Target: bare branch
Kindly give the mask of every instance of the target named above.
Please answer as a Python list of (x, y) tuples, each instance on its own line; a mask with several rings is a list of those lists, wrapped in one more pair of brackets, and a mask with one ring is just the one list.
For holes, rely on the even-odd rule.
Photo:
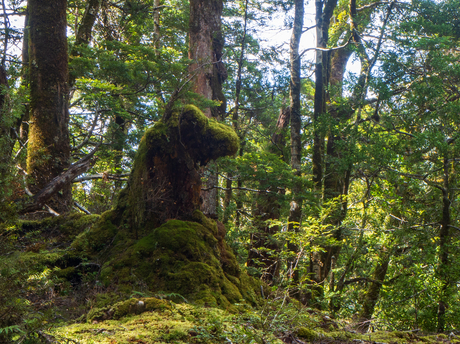
[(97, 174), (89, 175), (77, 178), (75, 178), (72, 182), (72, 183), (76, 183), (85, 181), (89, 180), (102, 179), (115, 180), (121, 181), (125, 181), (129, 180), (125, 178), (121, 178), (124, 177), (129, 176), (129, 173), (121, 174), (116, 174), (118, 175), (102, 173), (101, 174)]
[[(68, 170), (62, 173), (49, 182), (48, 184), (33, 197), (33, 203), (25, 206), (20, 212), (22, 214), (38, 210), (42, 208), (49, 199), (66, 185), (72, 182), (76, 177), (85, 172), (91, 167), (92, 163), (92, 159), (99, 146), (97, 146), (91, 153), (81, 159), (77, 162), (71, 165)], [(49, 212), (50, 207), (46, 206)]]

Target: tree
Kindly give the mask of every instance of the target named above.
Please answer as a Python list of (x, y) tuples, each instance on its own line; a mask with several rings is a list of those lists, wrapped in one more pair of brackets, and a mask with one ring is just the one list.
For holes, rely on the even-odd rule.
[[(207, 107), (204, 113), (208, 117), (222, 118), (226, 110), (226, 100), (222, 90), (222, 84), (227, 77), (226, 69), (222, 61), (222, 51), (224, 44), (221, 27), (221, 19), (223, 7), (223, 2), (220, 0), (191, 0), (190, 5), (189, 57), (192, 61), (189, 70), (193, 77), (193, 90), (208, 100), (214, 100), (220, 103), (217, 107)], [(203, 191), (202, 197), (203, 201), (202, 209), (204, 213), (217, 218), (217, 173), (213, 164), (210, 164), (210, 170), (204, 173), (208, 173), (206, 187), (209, 190)]]
[[(36, 193), (46, 186), (51, 180), (65, 170), (70, 164), (70, 149), (68, 125), (69, 121), (68, 104), (68, 71), (67, 38), (66, 34), (67, 26), (66, 16), (67, 0), (56, 1), (30, 0), (28, 4), (29, 12), (30, 40), (30, 124), (27, 163), (27, 169), (31, 182), (31, 192)], [(65, 212), (70, 209), (72, 198), (70, 185), (65, 185), (49, 205), (58, 212)]]

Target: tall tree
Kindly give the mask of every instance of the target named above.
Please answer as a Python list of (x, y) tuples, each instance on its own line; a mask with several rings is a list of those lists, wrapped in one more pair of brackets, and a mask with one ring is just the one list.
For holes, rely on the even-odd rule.
[[(66, 31), (67, 27), (66, 16), (67, 0), (52, 1), (40, 0), (28, 0), (30, 35), (30, 125), (27, 164), (28, 173), (31, 179), (31, 191), (36, 194), (55, 177), (65, 170), (70, 164), (70, 150), (68, 124), (69, 120), (68, 105), (68, 60)], [(67, 211), (71, 204), (71, 185), (66, 185), (60, 192), (56, 194), (50, 206), (58, 212)]]
[[(289, 108), (291, 128), (291, 167), (294, 172), (294, 176), (295, 180), (293, 184), (292, 195), (293, 195), (289, 218), (289, 229), (293, 231), (298, 231), (300, 225), (302, 212), (302, 205), (303, 201), (301, 195), (302, 191), (301, 166), (301, 150), (302, 146), (301, 137), (301, 126), (302, 122), (301, 117), (301, 61), (299, 51), (300, 39), (303, 31), (304, 13), (304, 0), (295, 0), (295, 14), (290, 43), (290, 102)], [(293, 277), (295, 282), (298, 282), (298, 270), (293, 271), (296, 264), (295, 259), (291, 259), (289, 268)], [(298, 248), (291, 244), (290, 250), (297, 252)]]
[[(203, 111), (207, 117), (221, 118), (225, 114), (226, 106), (226, 100), (222, 90), (222, 83), (227, 77), (227, 72), (222, 60), (224, 41), (221, 28), (221, 19), (223, 7), (223, 0), (191, 0), (190, 5), (189, 57), (192, 61), (189, 71), (193, 77), (193, 90), (205, 98), (205, 99), (218, 101), (220, 105), (216, 107), (207, 108)], [(202, 193), (203, 204), (201, 208), (204, 213), (212, 217), (217, 217), (217, 179), (216, 164), (210, 163), (209, 170), (204, 171), (207, 176), (206, 189)]]

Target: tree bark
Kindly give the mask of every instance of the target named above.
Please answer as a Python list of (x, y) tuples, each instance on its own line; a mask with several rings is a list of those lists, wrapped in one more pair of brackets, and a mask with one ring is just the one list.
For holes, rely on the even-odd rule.
[[(226, 100), (222, 90), (222, 84), (227, 77), (227, 72), (222, 60), (222, 52), (224, 44), (221, 27), (221, 19), (223, 7), (223, 0), (191, 0), (190, 5), (189, 40), (189, 57), (192, 61), (189, 70), (193, 76), (193, 91), (199, 94), (209, 100), (215, 100), (219, 102), (220, 106), (205, 109), (204, 113), (206, 117), (222, 118), (226, 110)], [(205, 184), (208, 191), (202, 191), (202, 203), (201, 210), (207, 215), (213, 218), (217, 218), (217, 199), (218, 195), (217, 184), (217, 167), (214, 163), (210, 163), (208, 172), (203, 170), (203, 174), (207, 175)]]
[[(30, 63), (29, 67), (30, 75), (30, 125), (27, 164), (28, 173), (32, 180), (31, 191), (35, 193), (44, 187), (70, 165), (70, 150), (68, 126), (69, 119), (68, 106), (68, 60), (66, 30), (66, 0), (49, 1), (45, 0), (29, 0), (30, 42)], [(51, 207), (61, 213), (71, 209), (71, 185), (64, 186), (60, 193), (55, 195), (50, 203)]]
[(225, 66), (222, 61), (222, 52), (224, 44), (221, 27), (221, 19), (223, 7), (223, 0), (190, 0), (190, 7), (189, 57), (192, 61), (189, 69), (191, 74), (194, 75), (193, 84), (193, 90), (207, 99), (219, 101), (221, 105), (211, 109), (205, 109), (204, 114), (208, 117), (221, 117), (225, 114), (226, 108), (226, 100), (222, 90), (222, 84), (227, 77), (227, 72)]
[[(304, 0), (295, 0), (295, 14), (290, 43), (290, 107), (291, 139), (291, 167), (294, 172), (294, 181), (292, 189), (292, 198), (289, 219), (289, 230), (298, 232), (301, 224), (302, 206), (303, 200), (301, 194), (303, 187), (301, 176), (301, 150), (302, 146), (301, 139), (301, 104), (300, 100), (301, 92), (301, 61), (299, 53), (299, 46), (302, 33), (304, 17)], [(293, 267), (297, 265), (295, 259), (288, 260), (288, 268), (295, 284), (299, 283), (299, 277), (298, 270)], [(299, 249), (296, 244), (291, 243), (288, 245), (290, 250), (297, 253)]]
[(448, 287), (450, 283), (449, 272), (449, 247), (450, 243), (451, 203), (450, 195), (449, 160), (444, 157), (443, 164), (443, 177), (442, 198), (442, 210), (441, 227), (439, 236), (440, 242), (439, 251), (438, 276), (442, 283), (442, 287), (438, 301), (437, 324), (437, 332), (440, 333), (444, 332), (445, 328), (445, 317), (446, 309), (448, 306), (446, 299)]
[(359, 321), (358, 328), (360, 332), (365, 333), (368, 331), (374, 311), (375, 306), (377, 303), (380, 293), (381, 287), (386, 275), (390, 260), (391, 255), (386, 248), (382, 248), (381, 253), (373, 274), (372, 280), (370, 283), (363, 302), (363, 307), (359, 315)]

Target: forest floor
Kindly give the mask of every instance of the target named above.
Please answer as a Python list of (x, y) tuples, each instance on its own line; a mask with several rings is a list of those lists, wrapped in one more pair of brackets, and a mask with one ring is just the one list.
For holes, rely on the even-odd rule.
[(73, 243), (91, 228), (99, 220), (98, 216), (71, 215), (67, 218), (38, 221), (25, 221), (15, 224), (0, 226), (0, 344), (6, 343), (37, 344), (43, 343), (118, 344), (142, 343), (149, 344), (171, 343), (236, 344), (289, 344), (322, 343), (326, 344), (355, 343), (395, 344), (404, 343), (460, 343), (460, 338), (453, 334), (427, 334), (411, 331), (379, 331), (360, 334), (351, 320), (338, 319), (326, 312), (304, 306), (288, 297), (288, 293), (280, 288), (256, 305), (244, 300), (240, 303), (218, 308), (207, 304), (197, 305), (176, 293), (160, 292), (150, 292), (141, 282), (138, 276), (133, 276), (133, 288), (122, 291), (122, 286), (115, 283), (106, 286), (100, 282), (100, 261), (77, 255)]

